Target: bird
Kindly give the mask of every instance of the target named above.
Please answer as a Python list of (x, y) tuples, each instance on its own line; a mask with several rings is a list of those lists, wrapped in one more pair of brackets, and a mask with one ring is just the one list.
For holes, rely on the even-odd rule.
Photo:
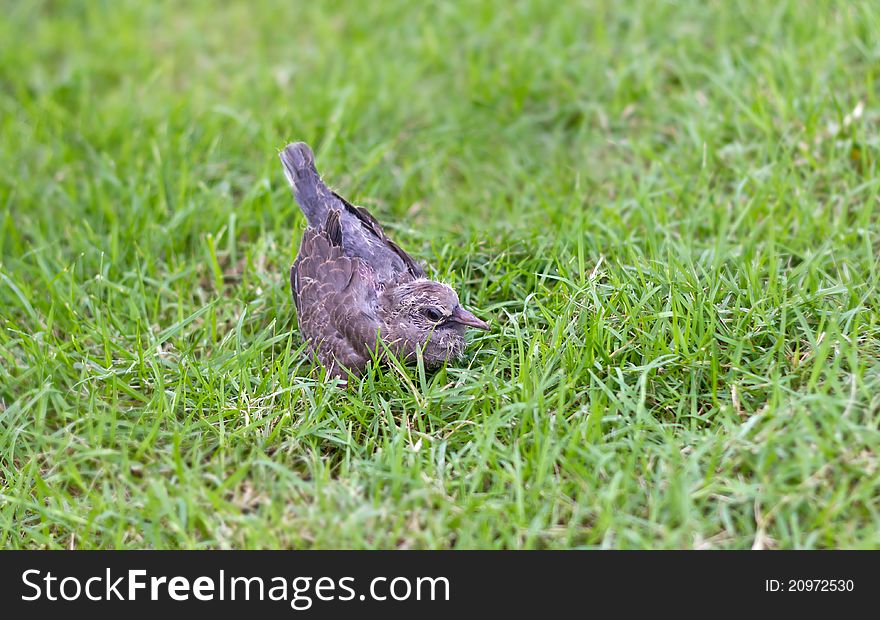
[(302, 141), (287, 145), (279, 154), (285, 176), (296, 200), (307, 221), (297, 256), (290, 270), (290, 285), (300, 331), (312, 356), (327, 370), (327, 376), (347, 382), (348, 375), (361, 377), (372, 359), (382, 359), (386, 350), (405, 362), (416, 361), (420, 351), (425, 366), (430, 369), (464, 357), (466, 328), (490, 330), (490, 325), (463, 307), (455, 290), (445, 283), (429, 279), (423, 267), (389, 237), (379, 222), (364, 207), (353, 205), (326, 185), (317, 171), (312, 150)]

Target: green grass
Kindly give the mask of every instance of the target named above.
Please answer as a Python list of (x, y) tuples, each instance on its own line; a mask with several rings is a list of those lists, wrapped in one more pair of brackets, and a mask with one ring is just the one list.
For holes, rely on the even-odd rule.
[[(875, 2), (597, 2), (444, 3), (431, 7), (397, 0), (359, 3), (278, 2), (249, 5), (200, 2), (12, 2), (0, 22), (0, 496), (0, 546), (14, 548), (328, 548), (795, 548), (880, 546), (880, 231), (878, 170), (880, 9)], [(309, 141), (330, 184), (374, 212), (399, 242), (494, 324), (491, 333), (473, 333), (466, 362), (430, 375), (414, 368), (378, 368), (345, 391), (323, 383), (303, 354), (287, 279), (304, 222), (285, 184), (276, 152), (289, 140)]]

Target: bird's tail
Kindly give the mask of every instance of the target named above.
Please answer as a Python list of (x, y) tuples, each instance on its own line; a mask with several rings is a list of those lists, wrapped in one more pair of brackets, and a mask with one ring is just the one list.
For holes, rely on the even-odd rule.
[(279, 154), (284, 169), (284, 173), (293, 191), (296, 200), (311, 226), (322, 226), (333, 208), (338, 208), (337, 201), (333, 194), (322, 181), (314, 163), (314, 156), (308, 145), (302, 142), (295, 142), (287, 145)]

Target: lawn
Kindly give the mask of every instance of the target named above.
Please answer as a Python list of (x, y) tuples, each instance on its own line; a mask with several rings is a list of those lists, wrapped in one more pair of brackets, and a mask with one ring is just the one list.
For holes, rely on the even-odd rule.
[[(880, 5), (870, 2), (743, 1), (423, 3), (383, 2), (14, 2), (4, 5), (0, 37), (0, 548), (880, 548), (880, 184), (877, 180), (880, 118)], [(325, 382), (304, 353), (287, 280), (304, 222), (286, 184), (276, 153), (292, 139), (310, 142), (327, 183), (383, 220), (389, 233), (493, 327), (470, 334), (467, 359), (431, 374), (416, 366), (378, 367), (344, 390)]]

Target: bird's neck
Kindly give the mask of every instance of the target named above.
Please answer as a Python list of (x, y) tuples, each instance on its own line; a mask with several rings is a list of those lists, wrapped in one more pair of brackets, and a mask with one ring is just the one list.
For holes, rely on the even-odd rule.
[(380, 332), (383, 343), (398, 357), (408, 357), (415, 354), (415, 349), (405, 316), (392, 291), (385, 290), (378, 297), (378, 316), (380, 323)]

